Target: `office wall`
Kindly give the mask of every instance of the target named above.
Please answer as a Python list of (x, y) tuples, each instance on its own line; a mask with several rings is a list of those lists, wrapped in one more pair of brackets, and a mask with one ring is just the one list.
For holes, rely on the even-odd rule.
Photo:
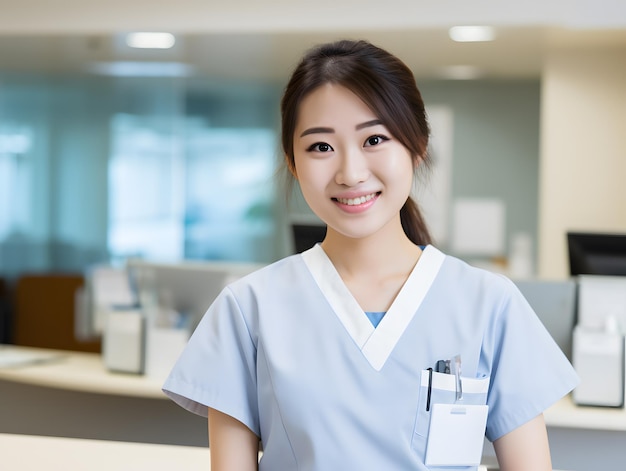
[(509, 251), (509, 245), (514, 233), (525, 232), (531, 236), (534, 251), (537, 230), (539, 122), (539, 98), (540, 86), (538, 80), (476, 81), (449, 81), (427, 82), (420, 86), (427, 105), (441, 105), (450, 107), (453, 113), (453, 158), (451, 203), (460, 198), (494, 198), (502, 201), (505, 208), (505, 256)]
[(539, 216), (539, 275), (543, 278), (565, 278), (569, 272), (565, 233), (570, 230), (626, 232), (626, 48), (610, 50), (597, 50), (590, 48), (575, 51), (563, 50), (550, 53), (547, 57), (542, 81), (541, 100), (541, 156), (539, 193), (540, 197)]

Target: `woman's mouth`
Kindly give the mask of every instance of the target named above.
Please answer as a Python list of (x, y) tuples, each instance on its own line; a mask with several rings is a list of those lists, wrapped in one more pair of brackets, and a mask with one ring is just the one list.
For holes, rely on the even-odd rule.
[(332, 198), (333, 200), (345, 205), (350, 206), (357, 206), (365, 203), (371, 200), (380, 194), (380, 192), (376, 192), (378, 193), (373, 193), (368, 195), (364, 195), (356, 198)]

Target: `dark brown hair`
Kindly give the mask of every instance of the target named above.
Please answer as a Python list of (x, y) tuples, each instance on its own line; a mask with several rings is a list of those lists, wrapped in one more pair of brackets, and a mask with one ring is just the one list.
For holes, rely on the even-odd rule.
[[(295, 69), (285, 89), (281, 103), (282, 131), (282, 145), (286, 164), (293, 177), (296, 173), (294, 158), (293, 141), (299, 107), (304, 97), (326, 83), (338, 84), (352, 91), (374, 112), (394, 137), (408, 149), (416, 164), (429, 165), (428, 149), (429, 129), (423, 101), (412, 72), (402, 61), (386, 51), (366, 41), (342, 41), (320, 45), (310, 50), (302, 59)], [(419, 245), (425, 245), (431, 242), (431, 236), (416, 203), (409, 197), (400, 212), (402, 227), (411, 241)]]

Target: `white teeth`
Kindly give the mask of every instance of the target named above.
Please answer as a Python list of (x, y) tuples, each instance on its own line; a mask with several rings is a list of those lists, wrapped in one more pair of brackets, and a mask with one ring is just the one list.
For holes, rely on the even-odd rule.
[(356, 198), (336, 198), (338, 202), (342, 203), (343, 204), (352, 206), (353, 205), (359, 205), (364, 203), (370, 200), (376, 196), (376, 194), (374, 193), (364, 196), (363, 196)]

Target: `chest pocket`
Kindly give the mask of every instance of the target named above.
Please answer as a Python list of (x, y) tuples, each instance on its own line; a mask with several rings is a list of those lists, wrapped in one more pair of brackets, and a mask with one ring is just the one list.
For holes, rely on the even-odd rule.
[[(413, 450), (424, 460), (427, 446), (431, 415), (434, 404), (454, 404), (456, 400), (456, 386), (455, 375), (432, 372), (432, 380), (430, 370), (422, 370), (418, 407), (412, 441)], [(462, 403), (468, 405), (485, 405), (489, 384), (489, 377), (475, 378), (461, 377), (462, 393)], [(467, 467), (455, 467), (456, 470), (471, 470), (476, 468), (468, 465)], [(430, 469), (450, 469), (443, 467), (435, 467)]]

